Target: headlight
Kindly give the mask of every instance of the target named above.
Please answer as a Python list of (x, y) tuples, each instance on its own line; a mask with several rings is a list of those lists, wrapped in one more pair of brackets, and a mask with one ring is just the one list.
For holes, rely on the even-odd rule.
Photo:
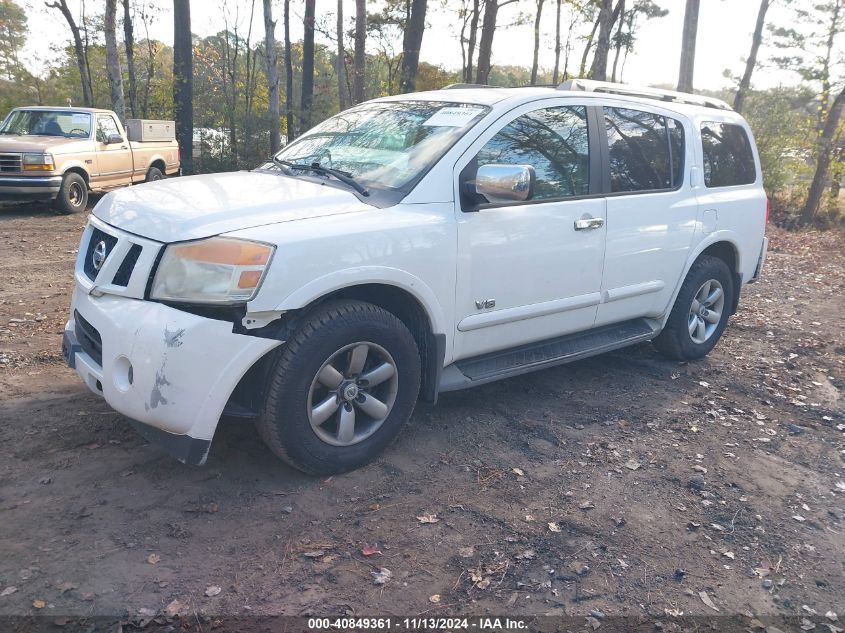
[(197, 241), (168, 245), (160, 262), (152, 285), (151, 298), (160, 300), (195, 303), (230, 304), (246, 302), (254, 296), (260, 285), (275, 248), (267, 244), (231, 238), (216, 237)]
[(54, 161), (52, 155), (44, 153), (24, 153), (22, 157), (23, 169), (25, 171), (50, 171), (54, 170)]

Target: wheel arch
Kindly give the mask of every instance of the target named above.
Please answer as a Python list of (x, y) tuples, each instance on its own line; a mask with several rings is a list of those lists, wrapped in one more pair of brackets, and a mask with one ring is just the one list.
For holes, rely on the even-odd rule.
[(87, 187), (90, 189), (90, 174), (82, 166), (78, 165), (74, 165), (65, 169), (62, 174), (63, 179), (67, 174), (74, 173), (79, 174), (85, 182)]
[(683, 283), (693, 265), (704, 256), (712, 256), (723, 260), (731, 271), (734, 283), (734, 294), (730, 309), (730, 314), (735, 313), (738, 306), (741, 288), (743, 281), (741, 271), (742, 263), (741, 252), (733, 235), (727, 231), (718, 231), (709, 236), (695, 247), (687, 260), (686, 265), (676, 284), (671, 300), (661, 320), (661, 327), (665, 326)]
[(148, 165), (147, 174), (151, 168), (156, 168), (160, 170), (162, 174), (166, 174), (166, 164), (163, 158), (159, 156), (155, 156)]

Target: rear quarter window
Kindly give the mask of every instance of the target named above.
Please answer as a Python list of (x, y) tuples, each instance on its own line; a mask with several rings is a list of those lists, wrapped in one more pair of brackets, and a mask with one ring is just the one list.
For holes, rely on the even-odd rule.
[(750, 142), (745, 130), (741, 125), (715, 122), (702, 122), (701, 133), (704, 162), (704, 184), (709, 188), (723, 187), (752, 184), (756, 181), (756, 170)]

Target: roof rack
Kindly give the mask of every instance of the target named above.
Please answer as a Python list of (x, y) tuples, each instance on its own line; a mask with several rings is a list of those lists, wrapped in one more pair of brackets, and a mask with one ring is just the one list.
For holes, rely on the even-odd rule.
[(442, 90), (459, 89), (488, 89), (497, 88), (500, 86), (495, 86), (484, 84), (462, 83), (454, 83), (445, 86), (441, 88)]
[(571, 79), (560, 84), (557, 89), (562, 90), (592, 92), (642, 97), (664, 101), (689, 104), (724, 110), (734, 110), (729, 104), (719, 99), (705, 96), (648, 87), (636, 87), (623, 84), (582, 79)]

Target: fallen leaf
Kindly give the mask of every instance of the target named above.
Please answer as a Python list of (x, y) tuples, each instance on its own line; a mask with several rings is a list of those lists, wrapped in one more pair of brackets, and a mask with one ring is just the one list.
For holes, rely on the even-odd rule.
[(641, 466), (641, 464), (635, 460), (634, 459), (630, 459), (623, 465), (628, 469), (633, 471), (638, 470)]
[(525, 474), (523, 470), (519, 468), (515, 467), (511, 469), (513, 473), (520, 477), (525, 476)]
[(710, 385), (708, 382), (704, 381), (699, 381), (699, 385), (706, 388), (710, 386)]
[(372, 556), (378, 554), (383, 554), (377, 547), (377, 543), (371, 546), (365, 543), (361, 549), (362, 555), (367, 556)]
[(729, 551), (723, 553), (723, 556), (733, 560), (735, 559), (735, 555), (733, 552)]
[(707, 474), (708, 470), (707, 468), (702, 466), (698, 464), (697, 464), (693, 466), (693, 470), (700, 472), (704, 474)]
[(476, 588), (483, 590), (489, 587), (491, 581), (487, 578), (484, 578), (475, 584)]
[(424, 514), (416, 517), (420, 523), (427, 524), (433, 524), (439, 522), (440, 518), (437, 518), (436, 514)]
[(138, 614), (142, 616), (151, 618), (156, 616), (157, 612), (155, 610), (148, 608), (141, 608), (138, 610)]
[(709, 596), (706, 591), (700, 591), (698, 595), (704, 604), (710, 608), (718, 612), (720, 611), (719, 609), (713, 602)]
[(792, 516), (793, 519), (799, 522), (803, 522), (807, 520), (802, 516), (797, 514)]
[(595, 508), (595, 505), (590, 501), (583, 501), (579, 506), (580, 509), (585, 510), (591, 509)]
[(434, 604), (439, 604), (441, 601), (441, 597), (439, 594), (435, 594), (429, 597), (429, 601)]
[(561, 532), (561, 528), (558, 523), (554, 522), (549, 522), (548, 525), (549, 530), (553, 532)]
[(156, 565), (161, 560), (161, 556), (157, 554), (153, 553), (149, 555), (148, 554), (147, 561), (148, 563), (152, 565)]
[(72, 590), (77, 589), (77, 585), (73, 583), (69, 582), (63, 582), (56, 587), (60, 592), (62, 594)]
[(319, 550), (315, 550), (303, 552), (303, 556), (310, 558), (319, 558), (324, 556), (326, 552), (321, 549), (317, 549)]
[(178, 616), (183, 609), (183, 605), (179, 601), (174, 599), (172, 602), (167, 605), (165, 609), (165, 613), (167, 616), (172, 618)]
[(40, 599), (37, 599), (32, 602), (32, 606), (37, 609), (43, 609), (46, 605), (45, 601)]
[(370, 572), (374, 579), (374, 584), (379, 585), (384, 585), (388, 583), (392, 578), (392, 573), (389, 569), (385, 568), (380, 568), (378, 572)]
[(205, 593), (206, 597), (213, 597), (219, 595), (222, 591), (222, 587), (212, 585), (206, 588)]
[(463, 547), (458, 549), (458, 553), (461, 558), (469, 558), (473, 557), (475, 553), (473, 547)]
[(10, 586), (5, 588), (1, 593), (0, 591), (0, 597), (5, 597), (13, 594), (19, 590), (16, 586)]

